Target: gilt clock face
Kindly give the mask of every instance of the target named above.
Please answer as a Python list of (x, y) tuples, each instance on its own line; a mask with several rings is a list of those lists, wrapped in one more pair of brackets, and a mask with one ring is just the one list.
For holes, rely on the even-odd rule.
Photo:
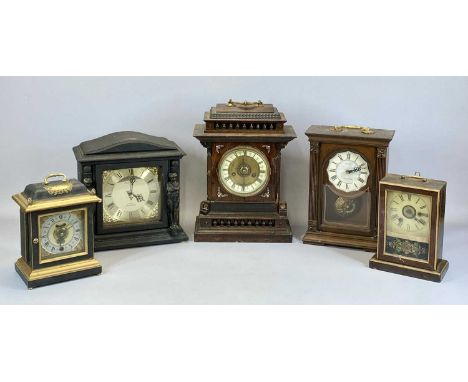
[(80, 209), (78, 210), (62, 212), (39, 216), (40, 248), (40, 263), (54, 261), (81, 253), (85, 250), (87, 239), (85, 233), (86, 209)]
[(160, 171), (158, 167), (137, 167), (135, 168), (127, 168), (104, 171), (102, 176), (103, 192), (103, 214), (104, 226), (112, 226), (126, 224), (133, 224), (150, 223), (156, 220), (160, 220), (161, 210), (161, 190)]
[(432, 208), (432, 201), (431, 196), (414, 193), (392, 190), (388, 190), (386, 198), (386, 253), (393, 255), (425, 260), (427, 256), (430, 239), (430, 228)]
[(343, 151), (335, 154), (328, 162), (327, 171), (329, 182), (337, 189), (343, 192), (348, 193), (359, 191), (366, 186), (369, 175), (369, 169), (368, 164), (362, 156), (352, 151)]
[(267, 157), (259, 150), (253, 147), (247, 146), (241, 146), (230, 150), (225, 153), (219, 162), (218, 173), (219, 180), (226, 190), (232, 194), (244, 197), (253, 196), (259, 194), (267, 186), (270, 175), (270, 166)]

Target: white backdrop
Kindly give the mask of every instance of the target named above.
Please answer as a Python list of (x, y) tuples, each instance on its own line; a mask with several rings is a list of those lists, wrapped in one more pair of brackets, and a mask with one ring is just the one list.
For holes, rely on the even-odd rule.
[[(466, 288), (468, 264), (462, 251), (467, 227), (468, 207), (465, 190), (468, 185), (465, 154), (468, 135), (468, 78), (463, 77), (47, 77), (2, 77), (0, 81), (1, 171), (3, 179), (0, 195), (2, 209), (1, 222), (2, 233), (0, 267), (0, 287), (10, 292), (0, 294), (0, 302), (29, 302), (216, 303), (246, 303), (421, 302), (468, 302), (468, 292), (461, 293), (461, 287)], [(28, 294), (13, 270), (13, 263), (19, 255), (19, 227), (18, 208), (10, 197), (30, 183), (41, 181), (47, 173), (59, 171), (76, 178), (76, 164), (71, 147), (83, 141), (119, 130), (134, 130), (165, 137), (178, 143), (188, 154), (182, 161), (181, 224), (193, 240), (193, 228), (200, 201), (206, 197), (206, 151), (192, 135), (194, 123), (203, 123), (203, 113), (212, 105), (229, 100), (261, 100), (275, 105), (295, 128), (298, 138), (288, 145), (283, 153), (282, 176), (282, 199), (287, 201), (289, 216), (296, 239), (294, 244), (274, 246), (236, 244), (222, 245), (193, 243), (100, 253), (97, 257), (104, 265), (104, 275), (91, 281), (83, 280), (40, 289)], [(308, 143), (304, 133), (310, 124), (355, 124), (397, 130), (389, 152), (389, 172), (409, 174), (419, 171), (424, 176), (447, 181), (446, 234), (444, 257), (451, 263), (445, 283), (454, 290), (434, 293), (428, 283), (365, 269), (370, 254), (343, 249), (303, 246), (298, 242), (306, 228), (308, 195)], [(360, 292), (345, 290), (333, 293), (317, 289), (306, 293), (303, 289), (321, 283), (316, 279), (311, 285), (307, 280), (321, 267), (330, 274), (322, 275), (325, 287), (337, 273), (348, 279), (351, 286), (367, 275), (378, 280), (391, 280), (387, 295), (378, 295), (365, 285), (357, 285)], [(167, 291), (148, 295), (141, 292), (158, 278), (153, 275), (144, 276), (140, 267), (153, 269), (163, 277)], [(414, 285), (427, 293), (403, 297), (394, 294), (394, 280), (401, 285)], [(109, 291), (109, 295), (90, 294), (83, 298), (83, 289), (94, 284)], [(194, 283), (180, 284), (182, 276), (193, 275), (194, 270), (201, 270), (193, 281), (204, 287), (194, 292)], [(120, 295), (113, 293), (113, 287), (126, 281), (133, 286)], [(270, 280), (267, 287), (259, 289), (256, 283), (264, 277)], [(274, 274), (266, 270), (276, 267), (281, 277), (271, 279)], [(237, 267), (238, 273), (226, 274), (232, 266)], [(190, 257), (177, 260), (173, 252)], [(246, 268), (248, 262), (257, 262), (258, 267)], [(201, 263), (191, 264), (197, 252)], [(203, 284), (207, 278), (214, 280), (211, 286)], [(223, 286), (231, 276), (231, 284)], [(254, 273), (262, 267), (263, 274)], [(338, 289), (344, 285), (332, 283)], [(152, 284), (157, 290), (161, 285)], [(304, 257), (294, 260), (295, 255)]]

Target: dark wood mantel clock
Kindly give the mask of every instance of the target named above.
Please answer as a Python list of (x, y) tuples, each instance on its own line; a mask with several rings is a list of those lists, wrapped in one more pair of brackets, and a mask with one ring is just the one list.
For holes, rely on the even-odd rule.
[(285, 125), (285, 116), (272, 105), (259, 102), (235, 102), (231, 100), (224, 104), (218, 104), (204, 115), (205, 125), (201, 124), (195, 126), (194, 135), (207, 150), (207, 200), (201, 202), (199, 215), (196, 220), (195, 233), (195, 241), (260, 242), (292, 242), (292, 234), (287, 215), (287, 205), (280, 197), (281, 150), (296, 136), (293, 127)]
[(310, 142), (310, 171), (308, 225), (307, 231), (303, 238), (303, 242), (307, 244), (336, 245), (363, 249), (375, 252), (377, 244), (377, 215), (378, 183), (386, 174), (388, 157), (387, 150), (394, 134), (394, 130), (373, 129), (352, 125), (347, 126), (311, 126), (306, 133)]
[(78, 178), (90, 189), (94, 189), (103, 202), (98, 206), (96, 215), (95, 250), (103, 250), (180, 242), (188, 239), (179, 222), (180, 159), (185, 154), (178, 145), (167, 139), (137, 132), (126, 131), (113, 133), (102, 137), (84, 142), (73, 148), (78, 164)]
[(437, 282), (441, 282), (449, 266), (448, 261), (442, 258), (444, 223), (446, 192), (447, 183), (443, 181), (424, 178), (418, 175), (414, 176), (408, 176), (389, 174), (380, 181), (379, 194), (379, 223), (378, 246), (376, 255), (368, 262), (371, 268)]

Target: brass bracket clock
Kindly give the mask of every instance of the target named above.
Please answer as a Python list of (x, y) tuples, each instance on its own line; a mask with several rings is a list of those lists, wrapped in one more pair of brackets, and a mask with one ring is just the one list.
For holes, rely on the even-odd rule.
[[(74, 179), (67, 180), (64, 174), (58, 173), (47, 176), (43, 183), (30, 184), (20, 193), (14, 195), (13, 199), (20, 207), (21, 255), (15, 265), (15, 269), (28, 287), (32, 288), (69, 280), (100, 274), (102, 270), (101, 265), (94, 259), (93, 240), (93, 223), (96, 203), (102, 201), (95, 194), (87, 190), (83, 184)], [(62, 177), (60, 181), (49, 181), (54, 177)]]
[(351, 125), (349, 126), (312, 126), (306, 131), (310, 144), (310, 169), (308, 226), (307, 231), (303, 238), (303, 242), (308, 244), (336, 245), (375, 251), (377, 243), (377, 203), (378, 183), (386, 174), (388, 156), (386, 152), (394, 134), (394, 130), (373, 129)]
[(127, 131), (113, 133), (99, 138), (84, 142), (73, 148), (78, 164), (78, 178), (90, 189), (94, 189), (103, 202), (97, 209), (95, 227), (95, 251), (121, 248), (180, 242), (188, 239), (179, 222), (180, 184), (180, 158), (186, 154), (173, 142), (163, 138), (136, 132)]
[(380, 181), (379, 196), (379, 235), (377, 253), (369, 262), (369, 266), (376, 269), (400, 274), (432, 281), (440, 282), (444, 276), (449, 266), (448, 262), (442, 258), (444, 222), (446, 191), (446, 182), (442, 181), (427, 179), (417, 176), (405, 176), (389, 174)]
[(292, 234), (287, 214), (287, 205), (280, 197), (280, 184), (281, 150), (296, 136), (293, 127), (285, 125), (286, 119), (273, 105), (256, 102), (235, 102), (230, 100), (224, 104), (218, 104), (204, 115), (205, 125), (200, 124), (195, 126), (194, 135), (207, 150), (207, 200), (201, 202), (200, 213), (196, 220), (195, 233), (195, 241), (285, 242), (292, 242)]

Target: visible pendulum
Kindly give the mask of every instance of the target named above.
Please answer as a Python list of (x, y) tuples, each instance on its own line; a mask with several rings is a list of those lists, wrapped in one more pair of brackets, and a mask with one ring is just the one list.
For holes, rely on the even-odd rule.
[(336, 211), (339, 215), (344, 217), (348, 217), (352, 215), (357, 212), (358, 207), (358, 203), (356, 199), (352, 199), (344, 198), (340, 196), (336, 199), (335, 204), (335, 209)]

